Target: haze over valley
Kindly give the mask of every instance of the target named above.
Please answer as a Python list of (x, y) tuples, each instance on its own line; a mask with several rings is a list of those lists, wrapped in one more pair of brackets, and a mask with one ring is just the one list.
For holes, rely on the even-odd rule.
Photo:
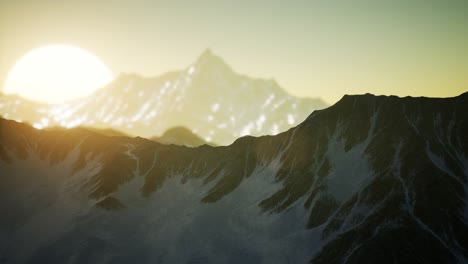
[(275, 263), (350, 264), (377, 263), (468, 264), (468, 0), (317, 1), (312, 0), (196, 1), (123, 0), (115, 1), (17, 0), (0, 2), (0, 264), (59, 263), (178, 263)]

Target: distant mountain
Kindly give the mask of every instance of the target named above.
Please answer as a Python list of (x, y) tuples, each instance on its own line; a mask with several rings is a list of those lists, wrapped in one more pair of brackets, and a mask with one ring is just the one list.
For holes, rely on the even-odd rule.
[(141, 138), (108, 137), (82, 129), (46, 131), (4, 119), (0, 121), (0, 258), (3, 263), (310, 263), (468, 263), (468, 92), (455, 98), (438, 99), (426, 98), (403, 98), (366, 95), (344, 97), (332, 107), (314, 112), (300, 125), (276, 136), (244, 137), (225, 147), (202, 146), (197, 148), (161, 144)]
[[(166, 131), (162, 136), (158, 137), (153, 137), (149, 139), (164, 144), (169, 144), (182, 145), (190, 147), (195, 147), (207, 144), (203, 139), (193, 133), (188, 129), (184, 127), (175, 127)], [(212, 142), (210, 145), (214, 145)]]
[(302, 121), (314, 110), (327, 107), (321, 99), (299, 98), (289, 95), (273, 80), (252, 79), (246, 76), (237, 74), (221, 59), (207, 50), (198, 59), (195, 63), (182, 71), (169, 73), (153, 78), (145, 78), (132, 74), (123, 74), (112, 83), (88, 97), (69, 103), (58, 105), (50, 105), (28, 102), (16, 96), (0, 96), (0, 115), (10, 119), (28, 121), (38, 128), (49, 126), (75, 127), (79, 125), (88, 127), (111, 128), (133, 136), (150, 137), (160, 135), (172, 127), (182, 126), (203, 137), (204, 141), (212, 141), (222, 145), (230, 144), (236, 139), (245, 135), (257, 135), (276, 134), (292, 127)]

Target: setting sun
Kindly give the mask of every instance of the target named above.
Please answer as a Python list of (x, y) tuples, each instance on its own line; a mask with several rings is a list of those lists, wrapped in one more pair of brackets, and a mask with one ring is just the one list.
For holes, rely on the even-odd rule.
[(19, 59), (9, 73), (5, 83), (4, 92), (11, 94), (17, 94), (27, 99), (49, 103), (59, 103), (75, 99), (89, 95), (94, 91), (102, 87), (111, 81), (113, 77), (112, 73), (104, 63), (94, 55), (87, 51), (77, 47), (69, 45), (49, 45), (32, 50)]

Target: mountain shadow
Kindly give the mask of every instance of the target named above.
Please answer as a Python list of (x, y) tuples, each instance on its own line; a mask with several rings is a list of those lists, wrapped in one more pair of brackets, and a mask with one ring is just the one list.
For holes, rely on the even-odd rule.
[(110, 137), (80, 129), (61, 131), (37, 130), (27, 125), (4, 119), (0, 119), (0, 250), (0, 258), (6, 263), (61, 263), (73, 261), (91, 263), (135, 261), (139, 263), (289, 263), (467, 263), (468, 254), (468, 93), (452, 98), (423, 98), (363, 95), (345, 96), (332, 107), (312, 113), (299, 125), (275, 136), (242, 137), (229, 146), (215, 147), (205, 145), (195, 148), (162, 144), (141, 138)]

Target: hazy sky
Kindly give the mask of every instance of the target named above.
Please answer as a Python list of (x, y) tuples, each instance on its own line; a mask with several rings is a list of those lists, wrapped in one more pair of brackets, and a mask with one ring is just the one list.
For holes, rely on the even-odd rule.
[(194, 61), (204, 49), (211, 48), (214, 53), (220, 56), (238, 72), (254, 77), (273, 78), (290, 93), (302, 96), (321, 97), (331, 104), (345, 94), (356, 94), (369, 92), (377, 94), (418, 95), (445, 97), (457, 95), (468, 90), (468, 1), (431, 0), (305, 1), (225, 1), (219, 0), (153, 1), (44, 1), (0, 0), (0, 84), (4, 82), (6, 75), (15, 62), (28, 51), (34, 48), (53, 43), (65, 43), (79, 46), (90, 51), (102, 59), (116, 75), (121, 72), (135, 72), (147, 76), (158, 75), (167, 71), (184, 68)]

